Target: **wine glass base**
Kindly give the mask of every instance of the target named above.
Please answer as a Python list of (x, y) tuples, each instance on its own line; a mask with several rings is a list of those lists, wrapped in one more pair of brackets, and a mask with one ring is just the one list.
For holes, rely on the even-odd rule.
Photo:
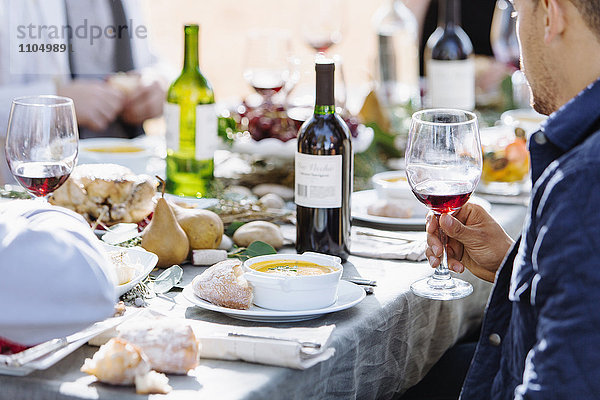
[(414, 294), (423, 297), (436, 300), (453, 300), (462, 298), (470, 295), (473, 291), (472, 285), (468, 282), (456, 278), (444, 279), (437, 279), (432, 277), (429, 277), (418, 280), (411, 284), (411, 289)]

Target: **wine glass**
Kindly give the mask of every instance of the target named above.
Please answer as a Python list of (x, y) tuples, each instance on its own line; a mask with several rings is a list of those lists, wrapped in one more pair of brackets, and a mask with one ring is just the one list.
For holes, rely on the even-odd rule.
[(302, 22), (301, 30), (304, 38), (307, 44), (318, 53), (325, 53), (334, 45), (340, 42), (342, 38), (343, 12), (344, 6), (340, 0), (307, 0), (301, 3), (306, 9), (311, 11)]
[(253, 87), (256, 92), (262, 96), (262, 107), (267, 108), (271, 108), (273, 96), (284, 88), (290, 76), (291, 62), (291, 53), (290, 36), (286, 31), (271, 29), (251, 30), (246, 37), (245, 60), (243, 76), (248, 83)]
[(503, 63), (512, 65), (515, 69), (519, 69), (520, 52), (516, 32), (516, 19), (513, 15), (514, 9), (509, 0), (497, 0), (494, 10), (490, 32), (490, 40), (494, 55), (497, 60)]
[[(466, 203), (479, 182), (482, 170), (482, 154), (477, 119), (474, 114), (466, 111), (447, 109), (431, 109), (413, 113), (405, 158), (407, 180), (418, 200), (432, 210), (439, 223), (440, 214), (456, 212)], [(471, 284), (451, 276), (448, 268), (446, 251), (447, 235), (439, 228), (440, 239), (443, 245), (442, 261), (431, 276), (415, 282), (411, 285), (411, 290), (417, 295), (428, 298), (442, 300), (458, 299), (469, 295), (473, 289)]]
[(16, 179), (31, 195), (44, 201), (59, 187), (66, 181), (76, 163), (78, 152), (78, 131), (73, 102), (70, 98), (55, 96), (33, 96), (13, 99), (10, 113), (5, 148), (6, 159), (11, 172)]

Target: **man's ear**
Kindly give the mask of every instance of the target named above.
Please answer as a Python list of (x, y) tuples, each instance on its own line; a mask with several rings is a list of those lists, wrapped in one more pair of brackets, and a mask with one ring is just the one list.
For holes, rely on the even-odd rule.
[(566, 27), (566, 20), (564, 0), (540, 0), (540, 5), (542, 9), (540, 11), (544, 13), (543, 17), (544, 19), (544, 40), (546, 44), (548, 44), (562, 35)]

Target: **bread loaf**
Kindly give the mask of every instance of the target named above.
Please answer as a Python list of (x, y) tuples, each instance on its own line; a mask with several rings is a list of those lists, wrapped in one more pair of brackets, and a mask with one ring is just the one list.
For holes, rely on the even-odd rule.
[(251, 287), (243, 276), (243, 272), (241, 266), (241, 261), (234, 259), (230, 259), (220, 262), (210, 267), (192, 281), (192, 287), (195, 295), (211, 303), (224, 307), (238, 309), (248, 309), (252, 303), (253, 295), (253, 291)]

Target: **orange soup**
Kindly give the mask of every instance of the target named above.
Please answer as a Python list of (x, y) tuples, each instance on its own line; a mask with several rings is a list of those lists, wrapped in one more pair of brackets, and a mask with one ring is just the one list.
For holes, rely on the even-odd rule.
[(289, 276), (306, 276), (321, 275), (337, 271), (332, 267), (319, 265), (311, 262), (296, 260), (287, 260), (283, 259), (281, 260), (269, 260), (256, 263), (249, 267), (260, 272), (278, 275)]

